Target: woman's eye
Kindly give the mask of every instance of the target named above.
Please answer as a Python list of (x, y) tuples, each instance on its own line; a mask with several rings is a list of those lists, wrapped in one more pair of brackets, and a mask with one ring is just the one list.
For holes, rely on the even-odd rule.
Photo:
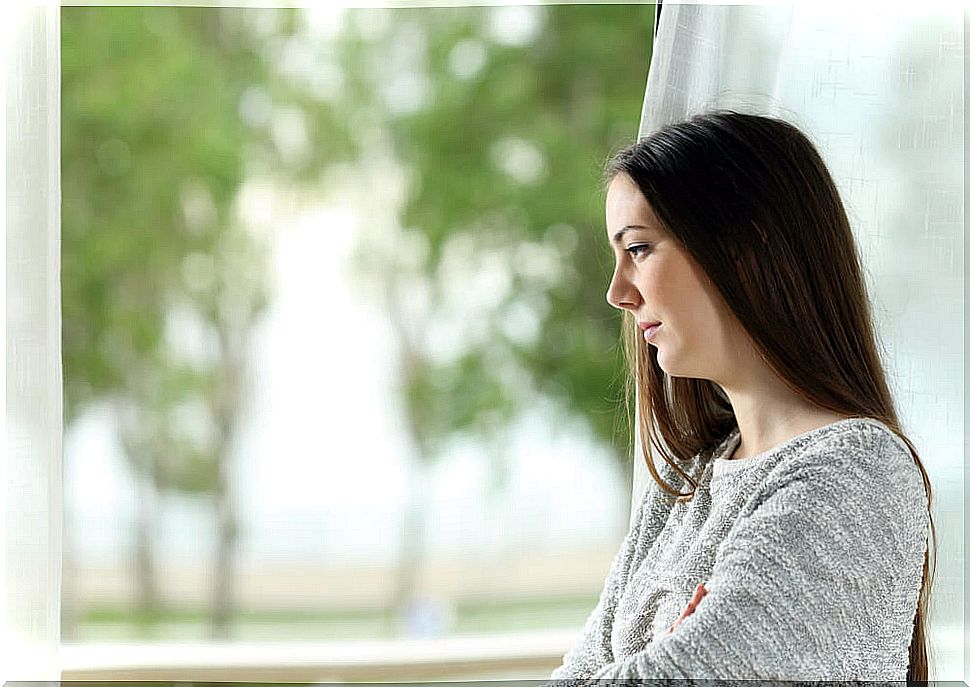
[(634, 257), (636, 257), (642, 253), (640, 252), (645, 252), (650, 249), (650, 244), (636, 244), (638, 245), (633, 245), (625, 249), (625, 251)]

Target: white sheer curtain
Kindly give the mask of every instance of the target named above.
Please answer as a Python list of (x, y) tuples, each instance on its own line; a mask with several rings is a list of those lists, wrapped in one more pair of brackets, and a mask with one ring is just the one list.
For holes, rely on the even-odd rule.
[[(904, 429), (919, 448), (932, 482), (939, 551), (937, 577), (929, 612), (931, 680), (964, 680), (967, 672), (964, 624), (963, 449), (964, 445), (963, 348), (964, 208), (963, 8), (954, 5), (908, 4), (803, 3), (787, 6), (722, 6), (663, 2), (642, 113), (640, 135), (707, 108), (729, 108), (781, 117), (799, 126), (814, 139), (840, 187), (861, 250), (887, 371)], [(633, 503), (637, 504), (650, 476), (640, 460), (636, 462)]]
[(4, 527), (0, 528), (5, 559), (0, 584), (3, 605), (4, 633), (0, 650), (0, 669), (4, 680), (60, 680), (58, 653), (60, 621), (61, 542), (61, 443), (60, 268), (59, 89), (60, 85), (59, 6), (49, 2), (44, 4), (14, 5), (5, 27), (6, 125), (6, 427), (7, 445), (2, 468)]

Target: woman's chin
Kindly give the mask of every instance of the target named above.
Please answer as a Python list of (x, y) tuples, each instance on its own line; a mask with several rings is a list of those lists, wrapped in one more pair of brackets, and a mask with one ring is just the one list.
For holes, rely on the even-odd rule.
[(657, 359), (658, 366), (670, 377), (688, 377), (693, 376), (689, 370), (685, 370), (682, 365), (678, 365), (676, 361), (670, 359), (669, 355), (665, 355), (663, 351), (658, 346)]

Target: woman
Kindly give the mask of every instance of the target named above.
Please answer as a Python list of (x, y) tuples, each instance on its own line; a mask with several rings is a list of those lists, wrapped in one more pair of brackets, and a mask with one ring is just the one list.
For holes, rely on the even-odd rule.
[(835, 185), (816, 149), (793, 125), (771, 118), (718, 110), (670, 125), (616, 154), (607, 167), (606, 234), (617, 259), (607, 301), (626, 312), (626, 344), (637, 396), (645, 462), (653, 478), (581, 636), (551, 678), (699, 678), (809, 680), (928, 680), (925, 619), (930, 580), (928, 534), (936, 535), (930, 515), (931, 484), (912, 444), (902, 432), (878, 354), (862, 273), (847, 216)]

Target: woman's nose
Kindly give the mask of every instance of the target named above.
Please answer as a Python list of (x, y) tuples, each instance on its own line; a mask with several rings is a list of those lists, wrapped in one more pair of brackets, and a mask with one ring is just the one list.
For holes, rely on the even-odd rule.
[(639, 305), (639, 294), (637, 290), (631, 283), (620, 278), (615, 274), (606, 293), (606, 299), (609, 304), (618, 309), (623, 309), (636, 310)]

